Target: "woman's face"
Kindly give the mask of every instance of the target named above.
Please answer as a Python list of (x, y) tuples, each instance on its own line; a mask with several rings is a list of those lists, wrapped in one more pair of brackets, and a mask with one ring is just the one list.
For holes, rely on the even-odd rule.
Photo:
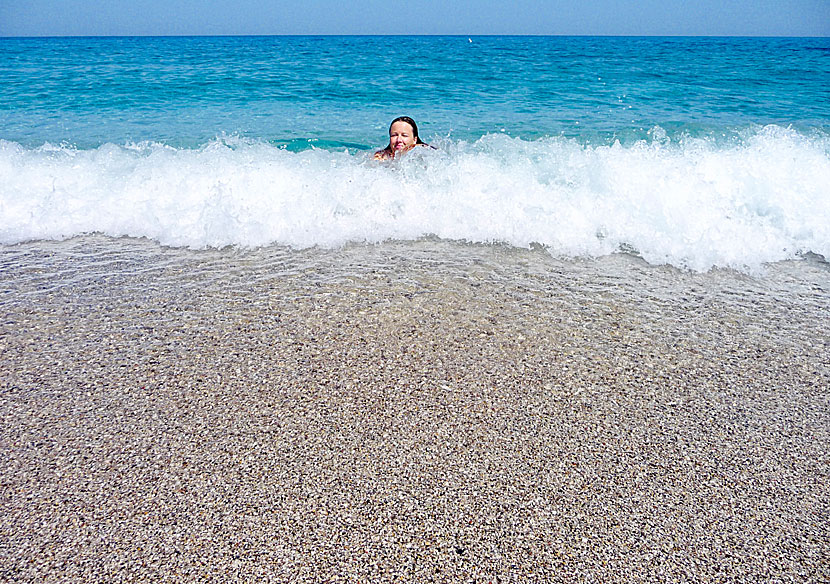
[(412, 126), (406, 122), (402, 121), (397, 121), (391, 125), (389, 133), (390, 139), (390, 147), (395, 153), (407, 151), (416, 144), (416, 140)]

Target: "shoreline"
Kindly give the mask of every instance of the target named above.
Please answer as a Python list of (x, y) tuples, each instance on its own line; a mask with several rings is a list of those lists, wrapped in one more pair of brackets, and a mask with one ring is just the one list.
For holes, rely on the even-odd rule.
[(732, 272), (689, 274), (620, 256), (581, 261), (553, 259), (542, 252), (482, 246), (467, 248), (444, 242), (394, 243), (332, 251), (176, 252), (141, 242), (92, 239), (16, 250), (2, 278), (2, 485), (0, 576), (10, 581), (125, 580), (323, 582), (566, 582), (827, 580), (830, 527), (830, 394), (828, 273), (825, 267), (776, 267), (774, 277), (754, 278)]

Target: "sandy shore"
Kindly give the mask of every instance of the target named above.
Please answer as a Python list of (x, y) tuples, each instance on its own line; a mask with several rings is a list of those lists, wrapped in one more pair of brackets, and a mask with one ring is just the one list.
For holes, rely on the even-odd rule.
[[(436, 268), (447, 249), (418, 252), (390, 244), (365, 251), (342, 251), (325, 266), (308, 254), (286, 266), (284, 257), (254, 262), (245, 255), (212, 256), (210, 269), (201, 270), (205, 256), (96, 259), (92, 273), (63, 249), (5, 249), (0, 320), (0, 582), (210, 581), (215, 582), (828, 582), (830, 576), (830, 278), (825, 267), (755, 279), (729, 272), (696, 275), (647, 266), (624, 256), (591, 262), (554, 261), (539, 251), (508, 252), (482, 247), (452, 269)], [(787, 291), (774, 288), (790, 276)]]

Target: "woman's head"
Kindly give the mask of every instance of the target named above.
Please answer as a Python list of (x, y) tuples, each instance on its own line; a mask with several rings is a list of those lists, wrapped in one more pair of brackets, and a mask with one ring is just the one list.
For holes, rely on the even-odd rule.
[(417, 144), (423, 144), (418, 134), (418, 129), (414, 120), (407, 116), (400, 116), (392, 121), (390, 125), (389, 132), (390, 141), (387, 148), (393, 152), (402, 152), (408, 150)]

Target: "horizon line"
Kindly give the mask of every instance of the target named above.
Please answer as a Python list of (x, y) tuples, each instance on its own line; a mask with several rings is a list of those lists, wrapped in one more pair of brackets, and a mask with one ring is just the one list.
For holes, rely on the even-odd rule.
[(7, 35), (0, 33), (0, 39), (99, 38), (207, 38), (230, 37), (458, 37), (465, 38), (510, 37), (580, 37), (603, 38), (771, 38), (830, 39), (830, 35), (825, 36), (805, 35), (762, 35), (740, 34), (593, 34), (559, 33), (546, 34), (540, 33), (496, 33), (476, 34), (454, 33), (426, 34), (422, 33), (404, 34), (352, 33), (295, 33), (255, 34), (233, 33), (205, 34), (103, 34), (41, 35), (37, 34), (27, 35)]

